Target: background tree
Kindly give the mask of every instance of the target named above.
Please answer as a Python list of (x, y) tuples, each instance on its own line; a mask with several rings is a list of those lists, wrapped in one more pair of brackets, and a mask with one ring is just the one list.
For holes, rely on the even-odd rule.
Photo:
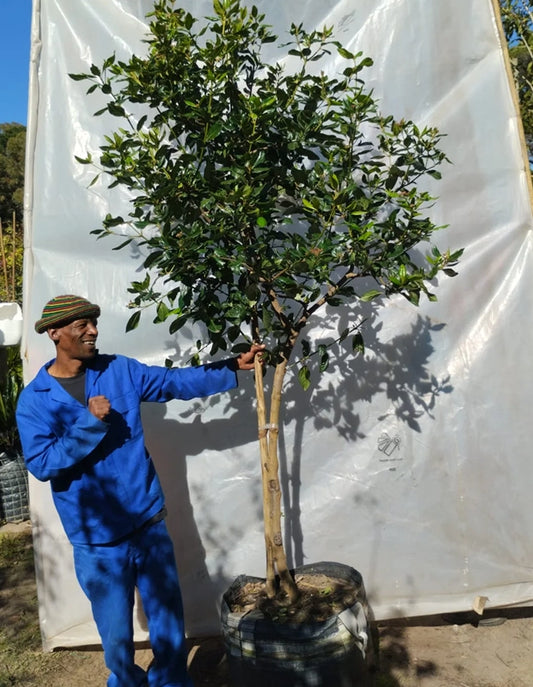
[(23, 208), (25, 147), (26, 129), (23, 125), (16, 123), (5, 123), (0, 125), (0, 216), (4, 222), (10, 222), (13, 210), (21, 219)]
[[(432, 301), (436, 275), (443, 270), (450, 276), (461, 251), (451, 254), (430, 246), (424, 259), (420, 244), (429, 240), (437, 228), (425, 212), (433, 198), (421, 185), (429, 177), (440, 178), (439, 165), (447, 159), (439, 148), (440, 132), (382, 114), (360, 76), (372, 59), (350, 52), (334, 39), (330, 29), (308, 32), (300, 26), (291, 25), (289, 44), (284, 46), (294, 61), (290, 74), (279, 64), (266, 64), (261, 53), (263, 46), (276, 40), (256, 7), (245, 8), (236, 0), (213, 0), (214, 16), (198, 27), (195, 17), (168, 0), (157, 0), (151, 15), (146, 56), (135, 55), (126, 63), (112, 55), (88, 73), (70, 76), (91, 82), (88, 92), (100, 91), (107, 104), (95, 114), (110, 113), (121, 122), (106, 138), (97, 157), (77, 158), (83, 164), (94, 165), (133, 194), (128, 217), (108, 215), (95, 235), (121, 235), (120, 249), (134, 241), (146, 251), (146, 277), (131, 284), (133, 314), (127, 328), (136, 327), (143, 309), (155, 305), (155, 323), (168, 321), (171, 334), (188, 322), (203, 323), (211, 354), (229, 348), (236, 353), (252, 341), (263, 341), (267, 347), (267, 363), (274, 369), (269, 403), (265, 399), (261, 369), (256, 369), (257, 409), (263, 483), (268, 595), (276, 594), (275, 573), (279, 574), (283, 591), (292, 599), (298, 594), (288, 570), (282, 538), (277, 450), (283, 383), (290, 363), (304, 388), (311, 386), (311, 358), (322, 372), (328, 367), (330, 349), (323, 341), (316, 345), (308, 333), (319, 321), (318, 312), (349, 304), (353, 321), (331, 344), (351, 337), (354, 353), (362, 351), (361, 304), (381, 304), (384, 297), (400, 294), (417, 306), (422, 293)], [(319, 71), (317, 66), (333, 51), (340, 64), (336, 77)]]
[(500, 0), (501, 15), (510, 55), (513, 72), (519, 100), (521, 117), (529, 155), (530, 164), (533, 164), (533, 9), (530, 0)]
[(22, 299), (23, 222), (24, 173), (26, 128), (22, 124), (12, 123), (0, 124), (0, 220), (1, 224), (0, 239), (0, 301), (16, 301), (20, 303)]

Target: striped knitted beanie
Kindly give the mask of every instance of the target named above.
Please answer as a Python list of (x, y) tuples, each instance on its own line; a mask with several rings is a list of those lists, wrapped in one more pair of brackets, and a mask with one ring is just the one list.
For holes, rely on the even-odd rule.
[(35, 329), (38, 333), (42, 333), (51, 327), (58, 327), (63, 326), (77, 319), (88, 317), (99, 317), (101, 308), (85, 299), (75, 295), (60, 295), (47, 302), (43, 309), (41, 318), (35, 324)]

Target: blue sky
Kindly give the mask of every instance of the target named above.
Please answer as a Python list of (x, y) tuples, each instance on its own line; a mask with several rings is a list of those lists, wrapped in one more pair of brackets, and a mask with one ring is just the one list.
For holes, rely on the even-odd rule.
[(0, 123), (11, 122), (17, 122), (26, 125), (27, 121), (28, 87), (30, 47), (31, 15), (32, 0), (0, 0)]

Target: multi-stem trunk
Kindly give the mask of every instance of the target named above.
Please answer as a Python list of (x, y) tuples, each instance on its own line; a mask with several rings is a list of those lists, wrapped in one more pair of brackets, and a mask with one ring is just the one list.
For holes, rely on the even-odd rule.
[(281, 529), (281, 489), (279, 475), (278, 444), (280, 411), (282, 387), (288, 361), (284, 360), (276, 365), (270, 401), (270, 409), (267, 414), (261, 364), (256, 356), (255, 363), (255, 378), (257, 402), (258, 429), (262, 476), (264, 527), (266, 551), (266, 590), (269, 598), (273, 598), (277, 592), (276, 573), (279, 577), (280, 590), (287, 595), (292, 603), (298, 596), (298, 590), (288, 568)]

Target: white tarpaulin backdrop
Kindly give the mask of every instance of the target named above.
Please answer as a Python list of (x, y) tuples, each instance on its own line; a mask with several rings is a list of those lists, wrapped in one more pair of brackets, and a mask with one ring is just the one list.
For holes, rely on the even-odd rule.
[[(533, 292), (532, 219), (526, 163), (496, 15), (491, 0), (305, 0), (261, 0), (257, 3), (284, 43), (292, 20), (309, 28), (332, 25), (339, 41), (374, 58), (366, 80), (380, 98), (383, 112), (438, 127), (447, 134), (443, 144), (452, 164), (443, 168), (444, 179), (430, 188), (441, 198), (431, 211), (436, 223), (449, 225), (436, 236), (440, 249), (465, 247), (458, 278), (443, 278), (437, 292), (440, 301), (415, 308), (402, 299), (393, 299), (365, 332), (366, 357), (352, 360), (344, 350), (312, 394), (305, 394), (289, 379), (281, 446), (285, 538), (291, 565), (330, 559), (349, 564), (362, 572), (374, 616), (419, 615), (470, 609), (478, 596), (488, 596), (487, 607), (530, 603), (533, 598), (533, 465), (529, 429), (533, 365), (529, 347)], [(88, 84), (72, 81), (66, 74), (83, 72), (115, 51), (120, 58), (144, 50), (145, 17), (152, 0), (34, 0), (29, 124), (24, 321), (25, 376), (28, 381), (54, 352), (50, 341), (32, 330), (46, 299), (61, 293), (77, 293), (101, 304), (100, 350), (129, 354), (149, 363), (162, 364), (167, 356), (183, 363), (198, 332), (188, 328), (175, 337), (146, 317), (137, 331), (125, 335), (129, 281), (142, 275), (139, 256), (132, 251), (112, 252), (113, 240), (96, 241), (88, 232), (100, 226), (105, 213), (127, 212), (127, 195), (119, 189), (108, 191), (104, 182), (87, 188), (95, 172), (75, 162), (74, 155), (96, 154), (105, 134), (117, 127), (117, 119), (91, 116), (101, 103), (84, 95)], [(207, 400), (145, 407), (147, 440), (162, 477), (181, 576), (189, 636), (218, 632), (218, 599), (230, 581), (241, 572), (262, 576), (264, 568), (261, 503), (252, 375), (241, 375), (239, 390)], [(48, 485), (31, 480), (31, 504), (36, 546), (41, 621), (45, 648), (98, 642), (88, 605), (74, 577), (70, 548), (54, 510)], [(183, 1), (200, 18), (213, 12), (208, 0)], [(344, 324), (325, 316), (318, 337), (325, 337)], [(272, 46), (269, 59), (283, 58), (283, 50)], [(139, 621), (138, 639), (146, 636)]]

